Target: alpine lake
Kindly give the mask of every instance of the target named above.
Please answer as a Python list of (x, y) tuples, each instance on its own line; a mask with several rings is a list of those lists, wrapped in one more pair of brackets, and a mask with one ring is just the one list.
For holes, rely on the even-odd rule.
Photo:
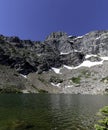
[(54, 94), (1, 94), (0, 97), (0, 130), (94, 130), (94, 124), (95, 124), (97, 120), (97, 116), (96, 115), (100, 108), (101, 108), (106, 105), (108, 105), (108, 96), (106, 95), (84, 95)]

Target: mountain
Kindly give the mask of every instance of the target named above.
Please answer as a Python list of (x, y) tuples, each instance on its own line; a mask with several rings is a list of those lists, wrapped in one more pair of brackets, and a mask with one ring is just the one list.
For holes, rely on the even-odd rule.
[(93, 31), (81, 36), (69, 36), (63, 32), (54, 32), (49, 35), (43, 42), (40, 41), (22, 40), (15, 36), (13, 37), (7, 37), (0, 34), (0, 78), (0, 93), (8, 93), (12, 92), (19, 93), (39, 93), (37, 92), (44, 93), (61, 93), (84, 94), (103, 94), (108, 92), (108, 71), (107, 67), (108, 61), (108, 31)]

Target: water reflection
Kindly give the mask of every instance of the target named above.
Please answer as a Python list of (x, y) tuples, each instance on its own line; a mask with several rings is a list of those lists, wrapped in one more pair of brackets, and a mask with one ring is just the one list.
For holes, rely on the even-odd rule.
[[(59, 122), (62, 123), (63, 128), (66, 125), (67, 128), (73, 128), (78, 127), (76, 128), (83, 126), (82, 130), (83, 129), (86, 128), (86, 130), (92, 128), (93, 130), (93, 125), (96, 119), (96, 117), (95, 115), (99, 108), (100, 108), (107, 104), (108, 97), (106, 96), (98, 96), (76, 95), (50, 95), (50, 97), (51, 107), (54, 119), (55, 120), (56, 120), (58, 124)], [(68, 123), (68, 127), (67, 125)]]
[(23, 94), (16, 95), (12, 94), (14, 95), (8, 94), (10, 95), (0, 95), (0, 130), (5, 130), (4, 126), (5, 127), (8, 124), (18, 120), (23, 121), (29, 122), (34, 127), (29, 129), (31, 130), (55, 130), (53, 129), (60, 130), (93, 130), (93, 126), (95, 122), (96, 118), (95, 113), (102, 107), (108, 104), (108, 96), (103, 96), (77, 95), (68, 95), (60, 94), (62, 95), (47, 94), (45, 95), (41, 94), (37, 95), (33, 94), (29, 94), (21, 95)]

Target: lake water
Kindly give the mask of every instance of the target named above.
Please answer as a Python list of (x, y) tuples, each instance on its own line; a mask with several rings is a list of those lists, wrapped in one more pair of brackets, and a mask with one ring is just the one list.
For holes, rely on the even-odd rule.
[(108, 105), (108, 96), (100, 96), (80, 95), (68, 95), (60, 94), (62, 95), (46, 94), (2, 94), (4, 95), (0, 95), (0, 130), (93, 130), (94, 123), (96, 122), (96, 114), (100, 108), (106, 105)]

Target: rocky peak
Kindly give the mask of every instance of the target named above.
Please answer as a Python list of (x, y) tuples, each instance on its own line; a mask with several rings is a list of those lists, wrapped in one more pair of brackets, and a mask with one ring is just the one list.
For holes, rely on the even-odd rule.
[(46, 39), (47, 40), (53, 40), (51, 39), (55, 40), (53, 39), (58, 39), (62, 37), (67, 37), (67, 34), (64, 32), (54, 32), (50, 34)]
[(66, 33), (62, 32), (54, 32), (50, 34), (45, 41), (45, 43), (50, 44), (48, 45), (52, 46), (52, 48), (56, 49), (56, 50), (60, 52), (58, 53), (67, 53), (73, 51), (72, 48), (72, 47), (71, 43), (69, 39), (70, 39)]
[(8, 42), (20, 43), (21, 39), (20, 41), (19, 37), (15, 36), (11, 37), (5, 37), (5, 39), (4, 40)]

